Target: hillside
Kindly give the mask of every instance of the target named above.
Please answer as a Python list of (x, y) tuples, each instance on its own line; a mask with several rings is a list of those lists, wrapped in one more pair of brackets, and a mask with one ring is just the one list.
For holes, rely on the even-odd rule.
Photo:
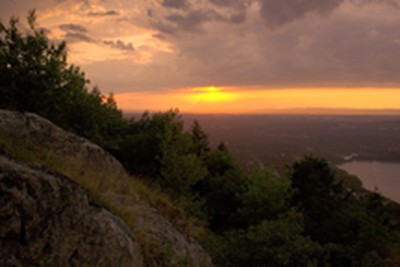
[(29, 265), (50, 266), (80, 266), (84, 265), (107, 266), (171, 266), (212, 266), (210, 258), (194, 239), (175, 227), (153, 208), (146, 204), (146, 197), (137, 191), (139, 184), (134, 182), (115, 159), (101, 148), (85, 139), (64, 131), (47, 120), (33, 114), (0, 110), (0, 166), (1, 212), (2, 216), (0, 250), (1, 266)]

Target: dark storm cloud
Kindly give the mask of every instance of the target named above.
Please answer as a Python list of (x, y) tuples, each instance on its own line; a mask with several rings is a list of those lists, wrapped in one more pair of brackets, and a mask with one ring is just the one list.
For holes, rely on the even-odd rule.
[(134, 51), (135, 49), (132, 44), (133, 43), (124, 43), (124, 42), (120, 40), (115, 41), (105, 40), (107, 41), (103, 41), (103, 44), (113, 48), (125, 51)]
[(90, 12), (89, 11), (88, 16), (98, 17), (115, 16), (119, 15), (119, 13), (117, 11), (113, 10), (107, 10), (109, 11), (101, 12)]
[(344, 0), (278, 0), (280, 1), (272, 0), (260, 0), (261, 8), (260, 13), (267, 27), (274, 29), (296, 20), (302, 18), (309, 13), (317, 13), (323, 15), (330, 14), (334, 10), (339, 7)]
[(83, 33), (87, 32), (87, 29), (83, 26), (78, 24), (74, 24), (70, 23), (72, 24), (63, 24), (59, 25), (59, 29), (64, 30), (62, 31), (74, 32), (78, 32)]
[(168, 8), (183, 9), (187, 8), (189, 5), (188, 0), (163, 0), (162, 5), (163, 6)]

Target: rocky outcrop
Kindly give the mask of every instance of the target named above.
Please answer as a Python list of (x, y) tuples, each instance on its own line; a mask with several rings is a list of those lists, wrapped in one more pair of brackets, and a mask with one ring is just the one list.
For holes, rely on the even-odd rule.
[(0, 266), (143, 266), (143, 262), (140, 247), (128, 227), (118, 218), (104, 209), (89, 205), (88, 197), (81, 187), (66, 177), (43, 168), (39, 169), (16, 162), (0, 155)]
[(55, 125), (46, 119), (32, 113), (23, 113), (4, 110), (0, 110), (0, 133), (4, 135), (10, 136), (15, 140), (29, 144), (32, 148), (37, 149), (47, 158), (51, 158), (54, 162), (58, 162), (63, 168), (72, 170), (81, 176), (89, 175), (93, 175), (93, 170), (95, 170), (95, 175), (97, 180), (107, 183), (111, 180), (115, 183), (118, 182), (122, 188), (127, 187), (126, 173), (122, 165), (112, 156), (97, 145), (92, 143), (86, 139), (66, 131)]
[[(141, 202), (139, 197), (129, 180), (130, 179), (119, 162), (103, 149), (85, 139), (65, 131), (43, 118), (34, 114), (13, 112), (0, 110), (0, 138), (6, 137), (10, 142), (0, 142), (0, 266), (182, 266), (209, 267), (213, 266), (209, 256), (195, 239), (177, 229), (153, 208)], [(99, 197), (123, 213), (133, 214), (134, 220), (129, 222), (129, 228), (122, 220), (103, 208), (93, 206), (82, 186), (93, 196)], [(14, 155), (5, 150), (13, 150), (26, 149), (40, 160), (34, 164), (17, 161), (10, 157)], [(168, 257), (168, 262), (155, 264), (150, 257), (162, 250)], [(8, 149), (2, 149), (2, 144), (8, 145)], [(2, 155), (2, 150), (6, 151), (6, 156)]]

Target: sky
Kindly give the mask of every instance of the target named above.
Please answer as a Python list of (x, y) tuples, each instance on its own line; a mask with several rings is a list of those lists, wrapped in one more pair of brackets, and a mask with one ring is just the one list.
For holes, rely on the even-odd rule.
[(400, 0), (131, 0), (1, 0), (0, 18), (4, 23), (12, 16), (24, 18), (29, 10), (36, 8), (39, 26), (47, 30), (50, 41), (66, 40), (68, 45), (68, 59), (71, 64), (79, 65), (94, 85), (98, 85), (103, 93), (113, 92), (119, 107), (126, 111), (160, 111), (178, 107), (182, 112), (201, 113), (267, 113), (311, 110), (317, 112), (344, 110), (351, 112), (387, 111), (400, 110)]

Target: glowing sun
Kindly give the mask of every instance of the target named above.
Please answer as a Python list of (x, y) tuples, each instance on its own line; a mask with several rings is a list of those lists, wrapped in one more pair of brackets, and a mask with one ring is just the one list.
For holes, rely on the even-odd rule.
[(193, 88), (192, 91), (192, 98), (195, 103), (202, 103), (207, 102), (211, 103), (216, 102), (227, 102), (232, 100), (236, 97), (235, 93), (223, 91), (223, 88), (219, 87), (215, 87), (211, 86), (212, 87), (205, 87)]

